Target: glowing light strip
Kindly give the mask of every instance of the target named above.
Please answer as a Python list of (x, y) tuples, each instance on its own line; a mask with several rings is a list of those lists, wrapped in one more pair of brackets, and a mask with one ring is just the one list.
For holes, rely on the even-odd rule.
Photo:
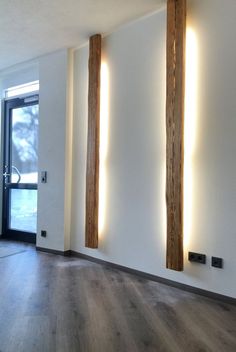
[(99, 180), (99, 236), (101, 237), (104, 233), (105, 223), (106, 207), (107, 191), (106, 187), (107, 181), (107, 174), (106, 165), (108, 150), (108, 110), (109, 88), (109, 79), (108, 68), (107, 64), (103, 62), (101, 66), (101, 83), (100, 118), (100, 153), (99, 157), (100, 159)]
[(186, 39), (186, 71), (185, 94), (185, 116), (184, 139), (184, 245), (188, 246), (192, 230), (192, 215), (193, 193), (193, 160), (196, 144), (196, 132), (197, 110), (197, 98), (198, 56), (197, 39), (196, 34), (192, 28), (187, 28)]

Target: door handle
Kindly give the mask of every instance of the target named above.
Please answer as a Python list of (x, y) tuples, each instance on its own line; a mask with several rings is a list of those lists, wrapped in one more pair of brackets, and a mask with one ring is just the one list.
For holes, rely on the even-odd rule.
[(12, 166), (12, 169), (17, 173), (18, 177), (18, 179), (16, 183), (19, 183), (21, 179), (21, 175), (18, 169), (16, 168), (18, 167)]
[[(19, 183), (21, 180), (21, 175), (18, 169), (16, 168), (18, 167), (12, 166), (13, 171), (14, 170), (18, 177), (18, 179), (16, 183)], [(11, 177), (11, 174), (6, 172), (4, 173), (3, 174), (4, 178), (6, 179), (7, 177)], [(5, 179), (5, 184), (8, 185), (12, 182), (6, 182), (6, 181)]]

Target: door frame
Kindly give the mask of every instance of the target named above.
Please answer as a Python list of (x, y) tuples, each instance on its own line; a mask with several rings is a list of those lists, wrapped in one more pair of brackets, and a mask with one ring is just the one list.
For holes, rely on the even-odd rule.
[[(8, 99), (3, 100), (2, 127), (3, 132), (2, 137), (3, 137), (2, 144), (2, 238), (32, 243), (36, 244), (36, 233), (28, 232), (14, 229), (10, 229), (9, 224), (10, 216), (9, 212), (10, 208), (10, 193), (11, 189), (23, 189), (38, 190), (38, 184), (34, 183), (11, 183), (9, 176), (4, 176), (4, 172), (5, 173), (11, 174), (9, 170), (11, 166), (11, 139), (12, 123), (11, 114), (13, 109), (23, 107), (35, 105), (39, 104), (39, 95), (36, 93)], [(8, 170), (5, 168), (8, 167)]]

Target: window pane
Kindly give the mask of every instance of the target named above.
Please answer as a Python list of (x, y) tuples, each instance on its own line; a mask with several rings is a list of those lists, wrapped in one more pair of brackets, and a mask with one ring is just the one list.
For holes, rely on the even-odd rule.
[(16, 183), (19, 178), (17, 172), (19, 171), (21, 178), (20, 183), (37, 183), (38, 179), (38, 105), (33, 105), (31, 106), (17, 108), (12, 110), (12, 139), (11, 158), (12, 162), (11, 173), (11, 182)]
[(11, 189), (10, 194), (10, 228), (12, 229), (36, 233), (37, 223), (37, 190), (19, 189)]

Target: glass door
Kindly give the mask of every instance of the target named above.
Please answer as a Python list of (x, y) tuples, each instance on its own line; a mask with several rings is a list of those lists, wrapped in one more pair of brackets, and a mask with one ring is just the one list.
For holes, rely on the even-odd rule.
[(38, 95), (29, 97), (12, 99), (5, 101), (4, 132), (4, 154), (3, 177), (3, 237), (35, 243), (36, 239), (37, 215), (37, 194), (38, 172)]

